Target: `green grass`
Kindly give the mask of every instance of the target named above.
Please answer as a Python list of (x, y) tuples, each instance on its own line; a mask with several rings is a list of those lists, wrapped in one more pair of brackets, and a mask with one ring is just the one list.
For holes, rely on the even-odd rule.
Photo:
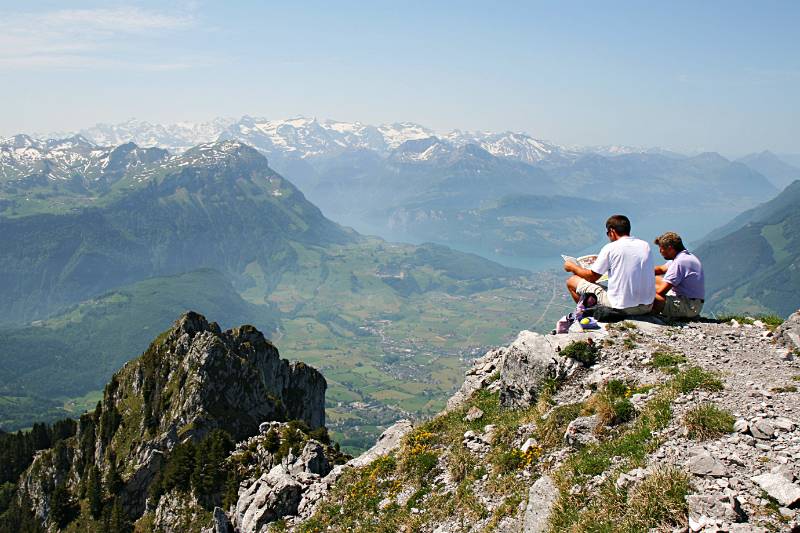
[(687, 393), (697, 389), (712, 391), (718, 391), (723, 390), (724, 386), (720, 378), (715, 374), (707, 371), (699, 367), (695, 366), (687, 369), (683, 372), (679, 373), (672, 382), (677, 391), (681, 393)]
[(683, 423), (687, 429), (689, 439), (706, 440), (719, 437), (732, 432), (735, 420), (733, 416), (730, 412), (723, 410), (712, 404), (703, 404), (689, 410), (684, 416)]
[[(328, 496), (316, 515), (299, 527), (299, 531), (307, 532), (328, 530), (364, 532), (409, 530), (416, 531), (440, 522), (449, 517), (458, 517), (462, 520), (473, 521), (489, 517), (489, 512), (475, 494), (474, 484), (488, 473), (487, 489), (503, 498), (507, 510), (514, 508), (524, 497), (527, 485), (516, 477), (520, 469), (534, 466), (542, 450), (537, 446), (525, 453), (515, 450), (511, 444), (520, 425), (534, 421), (538, 415), (536, 407), (517, 410), (500, 409), (498, 394), (480, 390), (463, 406), (451, 412), (440, 415), (416, 428), (404, 438), (398, 451), (366, 467), (347, 471)], [(496, 428), (491, 451), (482, 463), (462, 445), (463, 434), (469, 430), (480, 432), (485, 424), (494, 424)], [(456, 486), (453, 493), (446, 492), (432, 481), (445, 468)], [(469, 422), (463, 418), (471, 406), (479, 407), (484, 413), (480, 420)], [(408, 501), (401, 506), (394, 498), (403, 487), (409, 487), (412, 492)], [(382, 509), (377, 504), (387, 497), (392, 501)], [(496, 523), (502, 517), (495, 512), (491, 518)], [(421, 510), (419, 514), (411, 512), (412, 507)]]
[[(563, 531), (646, 531), (652, 528), (670, 528), (686, 523), (685, 495), (689, 492), (688, 476), (679, 469), (669, 468), (658, 470), (630, 491), (616, 488), (615, 481), (619, 473), (645, 465), (647, 456), (657, 448), (661, 441), (656, 432), (666, 427), (672, 419), (672, 403), (677, 396), (699, 388), (717, 390), (723, 385), (716, 376), (698, 367), (692, 367), (677, 374), (660, 387), (636, 418), (611, 430), (605, 438), (598, 443), (585, 447), (567, 459), (554, 475), (560, 494), (551, 516), (550, 530), (554, 532)], [(586, 483), (594, 477), (613, 468), (613, 472), (597, 490), (587, 488)], [(611, 392), (619, 392), (621, 387), (616, 385), (611, 388)]]
[(682, 353), (669, 350), (659, 350), (652, 353), (651, 359), (648, 365), (653, 368), (657, 368), (668, 373), (676, 373), (678, 366), (687, 362), (686, 356)]

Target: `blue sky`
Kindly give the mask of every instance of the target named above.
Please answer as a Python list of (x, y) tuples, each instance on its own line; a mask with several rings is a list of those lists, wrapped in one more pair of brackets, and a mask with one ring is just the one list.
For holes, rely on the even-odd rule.
[(437, 129), (517, 130), (564, 144), (624, 144), (665, 147), (680, 150), (715, 150), (731, 156), (765, 149), (800, 153), (800, 2), (390, 2), (37, 2), (0, 2), (0, 134), (78, 129), (99, 122), (118, 122), (132, 117), (156, 122), (191, 121), (246, 114), (278, 118), (301, 115), (376, 123), (409, 120)]

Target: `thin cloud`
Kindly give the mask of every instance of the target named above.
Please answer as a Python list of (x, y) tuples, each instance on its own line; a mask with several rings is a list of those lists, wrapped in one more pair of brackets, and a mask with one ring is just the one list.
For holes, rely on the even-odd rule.
[(196, 21), (192, 15), (178, 15), (132, 7), (123, 8), (73, 9), (58, 10), (39, 13), (10, 13), (0, 21), (0, 69), (99, 69), (123, 66), (151, 70), (170, 70), (169, 65), (186, 68), (186, 63), (180, 61), (173, 64), (156, 63), (150, 64), (126, 60), (119, 51), (120, 46), (140, 37), (171, 33), (189, 29), (196, 25)]

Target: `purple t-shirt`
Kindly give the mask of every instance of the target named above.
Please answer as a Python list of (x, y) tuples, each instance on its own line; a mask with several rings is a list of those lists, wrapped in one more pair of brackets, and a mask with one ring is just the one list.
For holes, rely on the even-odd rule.
[(704, 278), (702, 266), (698, 258), (686, 250), (682, 250), (671, 262), (663, 279), (672, 286), (676, 295), (696, 299), (705, 299)]

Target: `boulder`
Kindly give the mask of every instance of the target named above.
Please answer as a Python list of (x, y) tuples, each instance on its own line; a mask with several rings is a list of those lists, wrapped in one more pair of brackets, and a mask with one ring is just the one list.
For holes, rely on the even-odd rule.
[(239, 531), (258, 532), (267, 524), (285, 516), (297, 514), (298, 506), (301, 500), (302, 492), (302, 486), (284, 469), (283, 465), (277, 465), (269, 472), (263, 475), (240, 495), (235, 508), (233, 524)]
[(800, 501), (800, 487), (779, 473), (767, 473), (761, 475), (752, 477), (751, 480), (755, 483), (770, 496), (779, 502), (783, 507), (790, 507)]
[(564, 440), (570, 445), (574, 447), (581, 447), (598, 442), (598, 440), (594, 433), (599, 423), (599, 419), (597, 415), (592, 415), (577, 418), (570, 422), (564, 434)]
[[(505, 349), (500, 376), (500, 403), (505, 408), (522, 408), (534, 405), (542, 388), (549, 380), (562, 379), (578, 369), (581, 365), (575, 361), (560, 356), (557, 349), (569, 343), (573, 335), (554, 335), (546, 336), (523, 330), (512, 344)], [(580, 339), (585, 340), (585, 336), (579, 335)]]
[(475, 360), (471, 368), (466, 372), (464, 382), (459, 390), (447, 401), (446, 411), (451, 411), (459, 407), (470, 398), (475, 391), (487, 387), (499, 371), (505, 354), (506, 348), (500, 348), (491, 350), (481, 357)]
[(790, 349), (795, 350), (800, 349), (800, 310), (794, 313), (775, 330), (774, 336), (775, 342)]
[(324, 453), (324, 448), (321, 443), (314, 440), (309, 440), (305, 445), (300, 455), (289, 468), (291, 473), (296, 474), (303, 472), (319, 475), (321, 478), (329, 473), (332, 468)]
[(773, 438), (775, 431), (775, 429), (773, 425), (767, 421), (762, 419), (758, 419), (750, 424), (749, 429), (754, 438), (764, 440), (769, 440)]
[(465, 421), (470, 422), (480, 419), (484, 415), (483, 411), (475, 406), (472, 406), (465, 416)]
[(709, 476), (720, 477), (725, 475), (726, 471), (725, 466), (718, 460), (708, 453), (700, 453), (690, 458), (686, 465), (689, 471), (693, 474), (703, 476)]
[(544, 475), (537, 480), (529, 490), (528, 501), (524, 515), (522, 533), (542, 533), (549, 530), (549, 521), (553, 506), (558, 498), (559, 491), (551, 477)]
[(347, 463), (348, 466), (355, 467), (360, 467), (369, 464), (377, 458), (385, 455), (399, 447), (403, 437), (413, 429), (412, 421), (403, 419), (397, 422), (385, 430), (378, 439), (375, 445), (367, 451)]
[(743, 521), (746, 517), (736, 497), (723, 494), (705, 494), (703, 495), (691, 495), (686, 498), (687, 503), (690, 523), (706, 526), (705, 525), (711, 523), (734, 523)]

